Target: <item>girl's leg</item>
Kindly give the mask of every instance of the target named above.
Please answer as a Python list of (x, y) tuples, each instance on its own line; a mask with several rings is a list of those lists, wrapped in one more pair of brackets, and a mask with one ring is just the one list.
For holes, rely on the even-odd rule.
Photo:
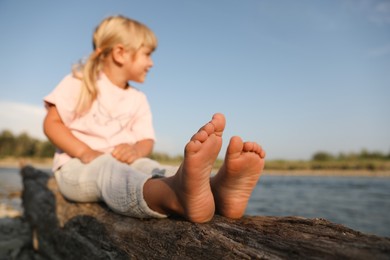
[(113, 211), (124, 215), (142, 218), (155, 217), (157, 218), (166, 217), (166, 215), (160, 214), (150, 209), (145, 201), (143, 197), (143, 187), (145, 182), (153, 176), (136, 170), (127, 164), (121, 163), (107, 153), (97, 158), (89, 164), (82, 164), (78, 159), (73, 159), (56, 172), (56, 179), (61, 192), (68, 199), (79, 202), (93, 202), (103, 200)]
[(77, 159), (72, 159), (63, 166), (58, 170), (56, 171), (54, 175), (60, 191), (67, 199), (78, 202), (92, 202), (99, 201), (100, 197), (100, 191), (97, 184), (98, 173), (89, 172), (87, 166)]
[(151, 179), (146, 182), (144, 188), (144, 193), (145, 199), (151, 209), (164, 214), (171, 214), (180, 215), (193, 222), (205, 222), (209, 220), (213, 217), (215, 209), (213, 196), (210, 186), (210, 176), (213, 165), (220, 150), (222, 143), (222, 135), (225, 125), (225, 120), (224, 116), (220, 114), (216, 114), (211, 121), (200, 129), (191, 139), (185, 148), (185, 156), (184, 160), (176, 174), (170, 178)]
[(178, 169), (178, 167), (174, 166), (164, 165), (164, 166), (159, 163), (158, 162), (148, 158), (142, 158), (135, 160), (131, 165), (131, 167), (138, 171), (139, 171), (146, 174), (151, 175), (154, 177), (169, 177), (175, 175)]

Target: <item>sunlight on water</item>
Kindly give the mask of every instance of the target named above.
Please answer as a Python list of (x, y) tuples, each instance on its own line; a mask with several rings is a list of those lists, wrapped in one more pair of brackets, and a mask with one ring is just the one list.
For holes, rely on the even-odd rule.
[(14, 217), (19, 216), (23, 213), (21, 198), (20, 199), (22, 188), (22, 182), (21, 177), (19, 173), (19, 169), (13, 168), (0, 168), (0, 217)]
[(263, 176), (257, 186), (253, 193), (246, 214), (251, 215), (280, 216), (301, 216), (309, 218), (324, 218), (335, 223), (341, 224), (356, 230), (367, 233), (390, 237), (390, 218), (387, 216), (390, 211), (390, 178), (350, 177), (330, 177), (274, 176)]

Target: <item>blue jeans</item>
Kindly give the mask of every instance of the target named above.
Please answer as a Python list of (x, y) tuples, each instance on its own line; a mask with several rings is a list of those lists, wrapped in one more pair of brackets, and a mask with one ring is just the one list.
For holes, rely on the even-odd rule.
[(55, 177), (61, 192), (67, 199), (78, 202), (89, 202), (104, 201), (113, 211), (123, 215), (140, 218), (163, 218), (167, 216), (154, 211), (149, 208), (143, 196), (143, 189), (144, 185), (147, 180), (156, 176), (163, 176), (166, 170), (157, 162), (147, 158), (140, 158), (130, 165), (118, 161), (109, 154), (104, 154), (87, 164), (83, 164), (79, 159), (72, 159), (55, 172)]

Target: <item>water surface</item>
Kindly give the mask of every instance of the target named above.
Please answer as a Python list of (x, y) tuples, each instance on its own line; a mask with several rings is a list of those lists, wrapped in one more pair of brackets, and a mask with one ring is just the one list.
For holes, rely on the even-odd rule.
[(282, 216), (300, 216), (310, 218), (324, 218), (330, 221), (367, 233), (390, 237), (390, 217), (388, 216), (390, 212), (390, 178), (370, 177), (354, 177), (292, 176), (276, 176), (264, 175), (261, 179), (253, 193), (246, 212), (249, 215)]
[[(390, 237), (390, 219), (389, 215), (390, 209), (390, 178), (370, 177), (356, 177), (288, 176), (264, 175), (253, 192), (246, 213), (248, 215), (277, 216), (300, 216), (310, 218), (323, 218), (338, 224), (344, 225), (353, 229), (366, 233)], [(0, 168), (0, 203), (21, 210), (21, 200), (17, 197), (9, 197), (9, 193), (15, 193), (22, 190), (21, 177), (17, 168)]]

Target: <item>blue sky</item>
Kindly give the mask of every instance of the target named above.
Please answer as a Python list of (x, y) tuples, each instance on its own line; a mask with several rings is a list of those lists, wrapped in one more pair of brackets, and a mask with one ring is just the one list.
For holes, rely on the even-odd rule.
[(0, 0), (0, 129), (10, 129), (17, 133), (26, 131), (36, 137), (43, 138), (41, 127), (44, 112), (42, 98), (52, 90), (78, 60), (89, 55), (93, 30), (102, 19), (109, 15), (122, 14), (138, 20), (149, 26), (158, 36), (159, 46), (153, 57), (155, 65), (144, 84), (135, 86), (147, 94), (153, 113), (157, 137), (156, 150), (174, 155), (182, 153), (184, 145), (192, 134), (216, 112), (223, 112), (227, 118), (224, 149), (231, 135), (241, 135), (243, 139), (256, 141), (263, 145), (270, 159), (309, 159), (316, 151), (325, 151), (336, 154), (340, 152), (359, 152), (364, 149), (389, 153), (390, 147), (390, 0), (334, 0), (324, 1), (302, 0), (295, 1), (279, 0), (213, 0), (182, 1), (176, 0), (114, 1), (56, 1)]

